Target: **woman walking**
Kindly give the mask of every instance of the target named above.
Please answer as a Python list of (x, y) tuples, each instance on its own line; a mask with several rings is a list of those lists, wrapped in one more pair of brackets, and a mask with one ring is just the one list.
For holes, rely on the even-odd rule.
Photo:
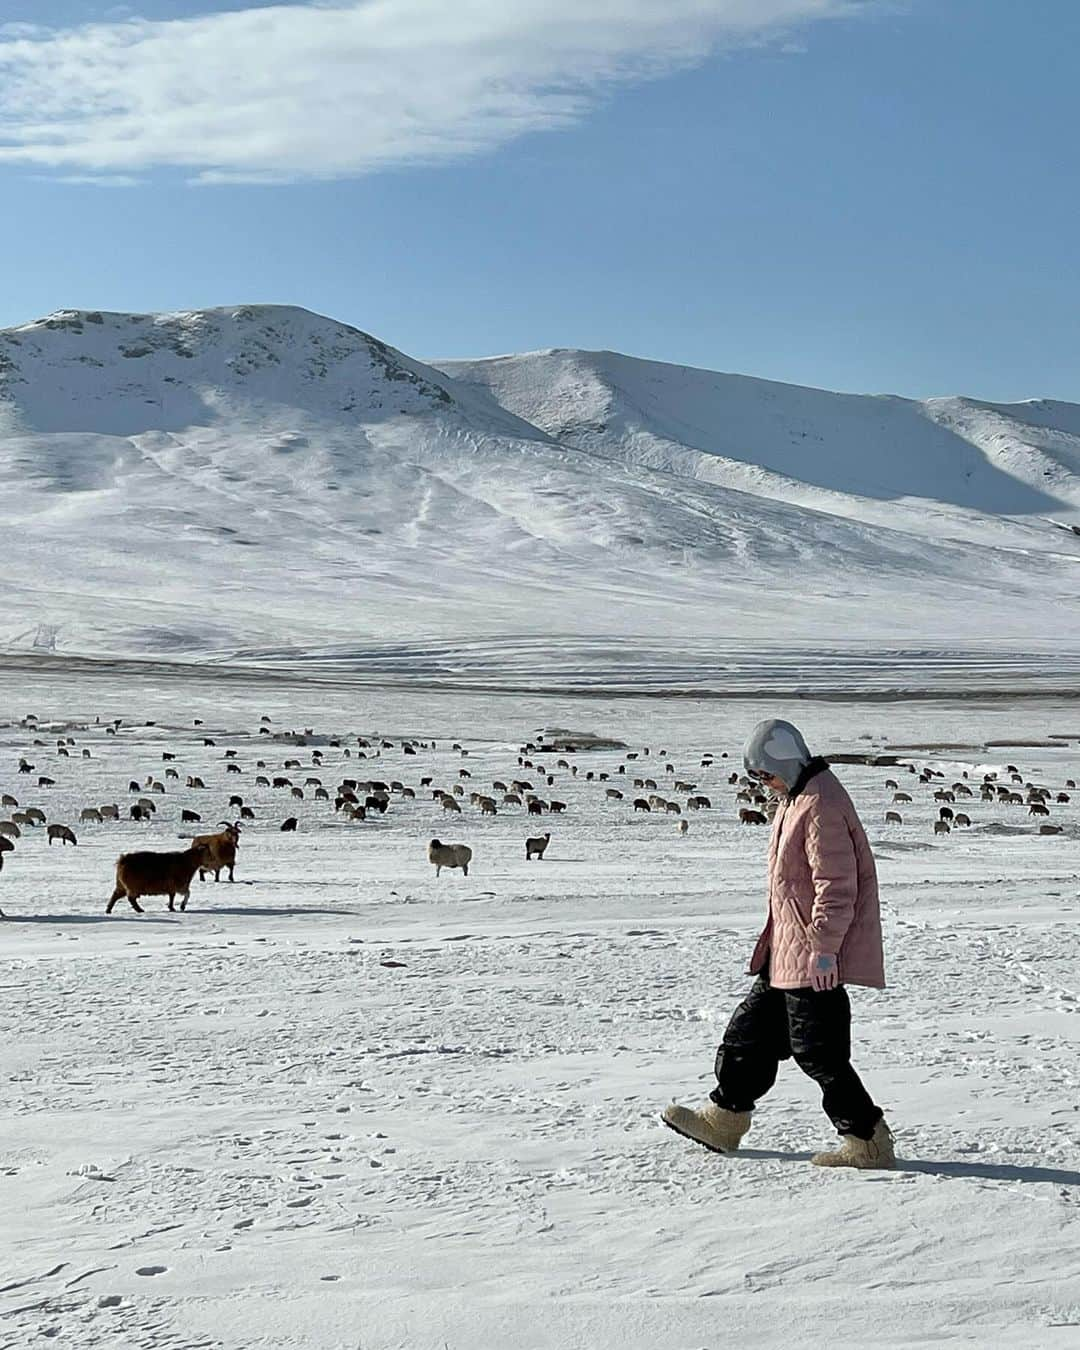
[(717, 1152), (734, 1152), (750, 1127), (753, 1108), (774, 1084), (780, 1060), (791, 1057), (821, 1087), (824, 1109), (842, 1138), (838, 1149), (813, 1156), (814, 1165), (885, 1169), (895, 1164), (891, 1132), (850, 1063), (850, 1006), (845, 984), (884, 987), (882, 941), (875, 865), (867, 837), (848, 794), (821, 757), (812, 757), (800, 732), (788, 722), (772, 719), (756, 726), (743, 755), (747, 773), (780, 795), (769, 844), (767, 921), (754, 950), (748, 972), (758, 977), (731, 1019), (716, 1057), (717, 1086), (706, 1105), (696, 1110), (673, 1104), (662, 1113), (663, 1122), (675, 1131)]

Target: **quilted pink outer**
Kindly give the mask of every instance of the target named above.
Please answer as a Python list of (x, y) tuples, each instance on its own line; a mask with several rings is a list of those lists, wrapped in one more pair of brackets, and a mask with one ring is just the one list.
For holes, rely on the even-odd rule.
[(884, 965), (876, 868), (869, 842), (847, 791), (829, 770), (816, 774), (793, 802), (784, 797), (773, 821), (768, 860), (768, 919), (751, 958), (750, 973), (760, 972), (768, 956), (770, 984), (781, 989), (810, 987), (809, 966), (812, 954), (828, 953), (837, 955), (840, 983), (884, 988)]

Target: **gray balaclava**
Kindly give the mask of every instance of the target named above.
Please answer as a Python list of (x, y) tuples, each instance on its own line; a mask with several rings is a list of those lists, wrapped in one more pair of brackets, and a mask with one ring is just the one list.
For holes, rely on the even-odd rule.
[(769, 719), (758, 724), (751, 733), (744, 750), (743, 760), (746, 771), (780, 777), (789, 790), (795, 785), (801, 771), (810, 761), (812, 757), (803, 737), (795, 726), (781, 719)]

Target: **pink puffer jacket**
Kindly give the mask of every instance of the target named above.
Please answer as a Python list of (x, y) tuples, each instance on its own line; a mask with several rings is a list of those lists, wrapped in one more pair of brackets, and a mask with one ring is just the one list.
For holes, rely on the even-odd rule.
[(770, 984), (781, 989), (810, 987), (809, 964), (812, 954), (837, 954), (840, 983), (884, 988), (884, 966), (876, 870), (869, 842), (847, 791), (828, 769), (814, 775), (794, 800), (783, 798), (774, 818), (768, 860), (768, 920), (754, 950), (749, 973), (758, 974), (768, 959)]

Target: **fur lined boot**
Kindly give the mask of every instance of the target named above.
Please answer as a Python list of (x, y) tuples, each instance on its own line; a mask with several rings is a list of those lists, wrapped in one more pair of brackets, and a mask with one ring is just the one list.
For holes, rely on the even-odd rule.
[(837, 1150), (815, 1154), (811, 1160), (814, 1165), (825, 1167), (850, 1167), (860, 1169), (889, 1169), (895, 1167), (894, 1140), (886, 1123), (883, 1118), (876, 1125), (871, 1140), (864, 1140), (853, 1135), (844, 1135), (840, 1146)]
[(731, 1112), (710, 1101), (696, 1110), (673, 1103), (664, 1110), (661, 1116), (663, 1123), (676, 1132), (715, 1152), (730, 1153), (737, 1151), (741, 1140), (751, 1126), (751, 1112)]

